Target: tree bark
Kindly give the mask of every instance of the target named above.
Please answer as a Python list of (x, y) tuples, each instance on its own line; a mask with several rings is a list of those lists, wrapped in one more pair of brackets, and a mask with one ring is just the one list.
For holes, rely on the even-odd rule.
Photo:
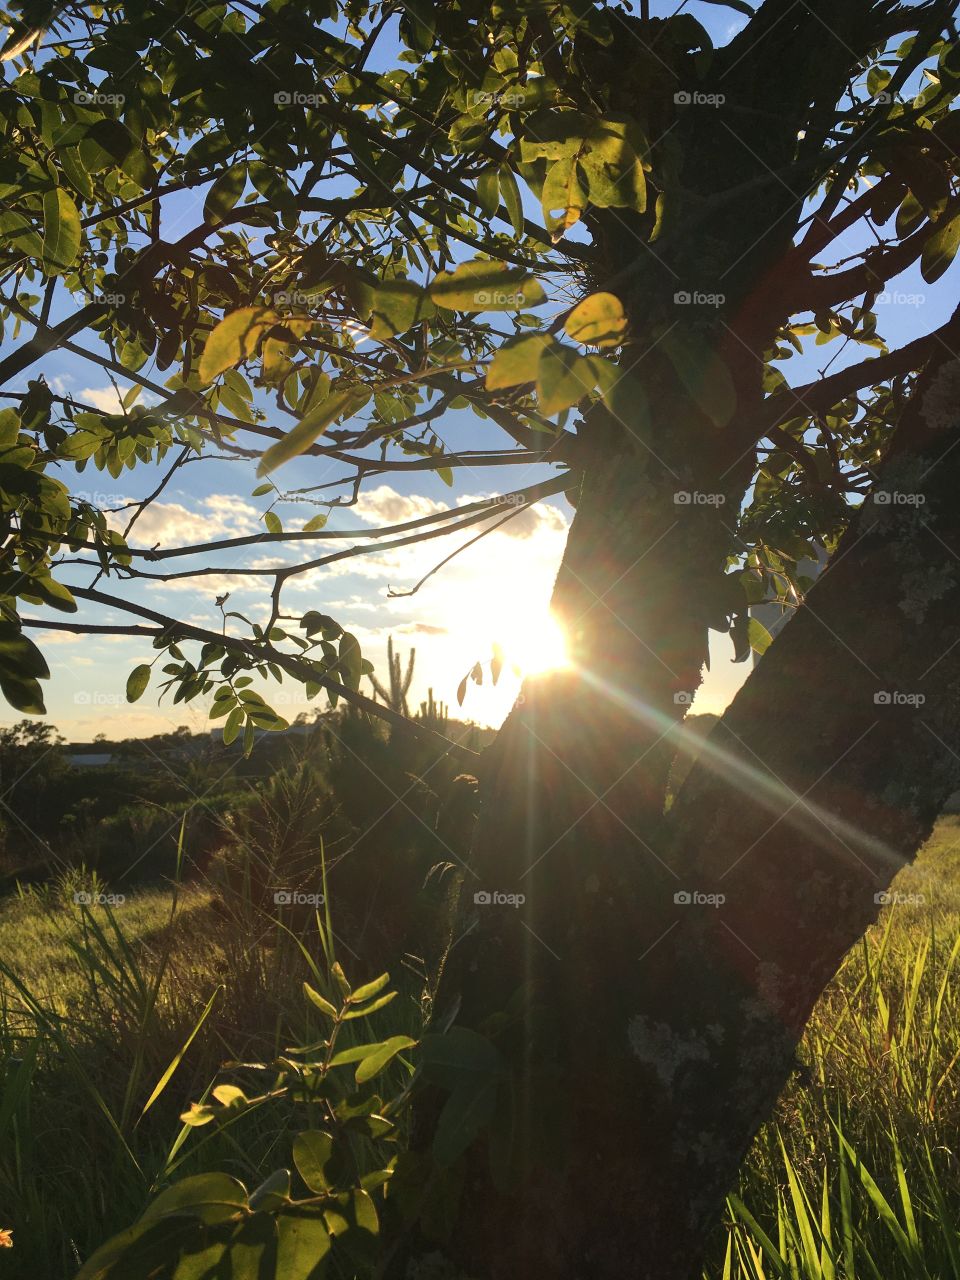
[[(913, 858), (957, 780), (960, 740), (960, 508), (952, 498), (960, 484), (960, 362), (948, 357), (924, 377), (902, 420), (877, 489), (908, 498), (866, 502), (810, 597), (759, 664), (711, 737), (669, 813), (662, 815), (666, 770), (683, 733), (672, 692), (694, 683), (707, 628), (683, 583), (678, 547), (702, 555), (710, 520), (692, 538), (681, 520), (663, 535), (665, 511), (624, 497), (633, 481), (617, 468), (585, 489), (557, 587), (557, 605), (570, 625), (580, 612), (580, 667), (561, 675), (530, 682), (486, 761), (472, 875), (465, 875), (462, 924), (441, 987), (441, 1004), (456, 997), (459, 1022), (490, 1034), (512, 1069), (512, 1154), (492, 1181), (483, 1142), (469, 1156), (456, 1228), (444, 1248), (467, 1276), (487, 1280), (536, 1274), (554, 1280), (686, 1280), (699, 1274), (706, 1242), (750, 1143), (792, 1071), (803, 1027), (822, 988), (880, 909), (880, 897), (899, 868)], [(522, 906), (474, 903), (477, 890), (524, 896)], [(589, 601), (606, 593), (610, 616)]]
[[(667, 776), (686, 732), (680, 725), (707, 657), (707, 630), (730, 613), (722, 572), (737, 543), (731, 527), (755, 468), (755, 437), (740, 447), (736, 429), (761, 407), (764, 354), (794, 307), (792, 240), (849, 69), (874, 41), (870, 0), (832, 8), (819, 0), (807, 6), (767, 3), (744, 37), (719, 53), (703, 89), (721, 91), (738, 118), (763, 120), (746, 147), (715, 111), (656, 121), (684, 161), (653, 252), (636, 257), (636, 237), (649, 241), (652, 211), (629, 218), (594, 211), (587, 222), (630, 318), (636, 345), (621, 355), (626, 370), (640, 361), (649, 416), (625, 394), (611, 415), (593, 409), (579, 432), (583, 481), (553, 604), (572, 641), (572, 670), (525, 682), (522, 698), (481, 763), (481, 816), (437, 1007), (493, 1039), (509, 1070), (490, 1132), (443, 1181), (460, 1195), (442, 1250), (470, 1280), (693, 1280), (745, 1152), (791, 1072), (808, 1013), (843, 956), (879, 912), (878, 895), (921, 844), (957, 778), (960, 645), (951, 648), (960, 614), (960, 509), (949, 499), (960, 481), (957, 399), (958, 363), (947, 354), (927, 372), (901, 421), (879, 485), (919, 500), (864, 505), (821, 580), (735, 699), (667, 813)], [(619, 77), (613, 45), (586, 66), (613, 108), (630, 111), (631, 78)], [(716, 314), (676, 312), (676, 288), (721, 296)], [(413, 1147), (426, 1147), (441, 1098), (426, 1095)], [(826, 8), (845, 38), (823, 50), (816, 29)], [(710, 417), (726, 384), (736, 409), (727, 427)], [(680, 57), (674, 79), (691, 70)]]

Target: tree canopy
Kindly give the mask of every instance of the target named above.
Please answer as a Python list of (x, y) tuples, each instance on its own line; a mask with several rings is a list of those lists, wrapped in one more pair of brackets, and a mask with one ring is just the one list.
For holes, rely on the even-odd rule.
[[(713, 585), (712, 625), (733, 632), (738, 657), (768, 641), (746, 612), (760, 598), (801, 599), (806, 585), (797, 564), (834, 543), (865, 491), (916, 371), (929, 353), (958, 336), (955, 319), (889, 350), (877, 316), (887, 283), (915, 264), (931, 285), (948, 269), (960, 241), (956, 99), (960, 57), (950, 4), (851, 4), (827, 39), (757, 69), (751, 52), (783, 15), (783, 3), (723, 5), (740, 29), (720, 48), (690, 11), (655, 20), (618, 6), (532, 1), (507, 5), (403, 3), (54, 4), (24, 3), (3, 51), (0, 306), (7, 355), (0, 361), (2, 521), (0, 687), (15, 708), (40, 713), (46, 662), (24, 626), (98, 627), (66, 618), (79, 604), (114, 607), (131, 620), (111, 629), (152, 636), (176, 701), (211, 693), (228, 737), (284, 723), (245, 679), (266, 671), (353, 698), (368, 664), (356, 639), (324, 611), (292, 614), (283, 590), (294, 576), (350, 556), (491, 526), (553, 492), (575, 499), (580, 475), (603, 448), (605, 420), (625, 425), (640, 451), (656, 449), (659, 390), (680, 387), (698, 419), (683, 425), (685, 454), (708, 453), (749, 497), (730, 518), (726, 573)], [(160, 548), (137, 545), (137, 518), (179, 470), (221, 457), (259, 458), (262, 534)], [(494, 498), (371, 531), (366, 539), (325, 526), (332, 509), (355, 502), (365, 482), (392, 472), (433, 470), (452, 486), (461, 468), (543, 465), (505, 508)], [(134, 597), (133, 585), (243, 573), (262, 578), (271, 613), (263, 626), (222, 607), (223, 629), (205, 629)], [(116, 413), (57, 392), (44, 378), (44, 357), (60, 348), (106, 372), (124, 392)], [(112, 518), (78, 491), (85, 470), (119, 477), (136, 466), (155, 470), (153, 493)], [(825, 377), (791, 383), (788, 360), (815, 344), (835, 344)], [(476, 448), (450, 450), (444, 442), (444, 414), (467, 406), (477, 416)], [(296, 545), (296, 562), (223, 564), (227, 550)], [(272, 505), (293, 491), (315, 507), (301, 528), (285, 529)], [(140, 665), (127, 683), (131, 701), (145, 693), (153, 668)], [(339, 465), (335, 479), (310, 483), (314, 459)]]

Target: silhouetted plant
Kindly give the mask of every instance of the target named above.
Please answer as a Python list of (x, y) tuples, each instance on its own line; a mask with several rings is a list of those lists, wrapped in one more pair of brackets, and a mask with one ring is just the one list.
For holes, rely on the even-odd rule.
[(370, 674), (369, 678), (378, 697), (392, 710), (405, 716), (410, 715), (407, 697), (411, 684), (415, 666), (416, 652), (415, 647), (410, 650), (405, 673), (404, 674), (400, 655), (394, 653), (392, 637), (388, 637), (387, 660), (389, 676), (389, 689), (384, 687), (374, 674)]

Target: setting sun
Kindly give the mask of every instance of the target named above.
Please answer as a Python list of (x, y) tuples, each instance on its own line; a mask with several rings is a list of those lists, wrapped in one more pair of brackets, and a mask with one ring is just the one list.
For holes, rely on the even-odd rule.
[(565, 631), (553, 614), (549, 613), (512, 620), (499, 629), (493, 638), (501, 647), (506, 665), (517, 669), (521, 677), (536, 675), (568, 668), (571, 664)]

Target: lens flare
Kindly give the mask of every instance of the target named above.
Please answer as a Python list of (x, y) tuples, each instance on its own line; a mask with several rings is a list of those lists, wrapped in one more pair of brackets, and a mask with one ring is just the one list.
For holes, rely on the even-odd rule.
[(566, 633), (552, 612), (539, 616), (513, 620), (498, 627), (494, 638), (502, 651), (505, 664), (518, 670), (520, 676), (533, 676), (568, 669), (571, 664)]

